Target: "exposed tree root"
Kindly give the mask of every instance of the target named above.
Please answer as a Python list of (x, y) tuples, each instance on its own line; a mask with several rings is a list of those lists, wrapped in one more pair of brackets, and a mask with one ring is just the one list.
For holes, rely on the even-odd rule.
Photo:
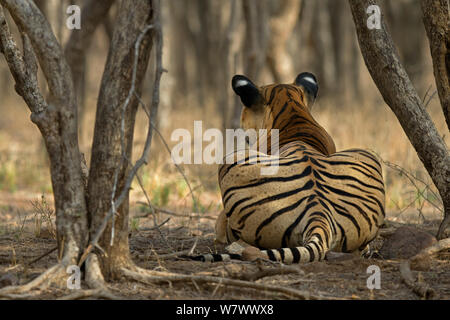
[(100, 289), (108, 292), (107, 286), (100, 268), (99, 262), (96, 254), (91, 253), (88, 256), (85, 263), (85, 280), (90, 289)]
[[(54, 285), (60, 288), (66, 288), (67, 284), (68, 275), (66, 271), (67, 264), (60, 263), (50, 268), (35, 279), (26, 284), (18, 286), (10, 286), (0, 289), (0, 299), (12, 299), (16, 300), (21, 299), (33, 299), (40, 295), (52, 285)], [(63, 300), (67, 300), (88, 298), (121, 299), (109, 290), (101, 272), (97, 256), (94, 254), (90, 254), (86, 260), (85, 271), (86, 269), (85, 280), (90, 289), (88, 290), (77, 290), (59, 299)]]
[(96, 299), (103, 299), (120, 300), (121, 298), (113, 294), (109, 289), (101, 271), (97, 255), (92, 253), (90, 253), (87, 257), (85, 264), (85, 278), (86, 284), (92, 289), (84, 290), (77, 290), (65, 296), (58, 299), (59, 300), (73, 300), (89, 298)]
[(251, 289), (264, 292), (264, 294), (275, 296), (283, 295), (288, 298), (295, 299), (310, 299), (314, 300), (325, 299), (330, 299), (335, 300), (335, 297), (328, 297), (310, 294), (310, 292), (298, 290), (286, 287), (270, 285), (241, 280), (232, 279), (221, 277), (189, 275), (179, 274), (167, 272), (151, 271), (136, 267), (135, 270), (131, 270), (123, 268), (121, 270), (124, 276), (132, 280), (138, 281), (147, 284), (170, 282), (170, 283), (177, 282), (179, 283), (188, 282), (199, 284), (213, 284)]
[(21, 299), (30, 298), (38, 296), (41, 292), (47, 289), (53, 284), (61, 287), (65, 285), (67, 279), (67, 275), (65, 266), (61, 263), (50, 268), (42, 274), (30, 282), (26, 284), (18, 286), (10, 286), (0, 289), (0, 297), (16, 299)]
[(90, 289), (86, 290), (78, 290), (72, 293), (56, 300), (75, 300), (88, 298), (97, 299), (105, 299), (116, 300), (120, 300), (121, 298), (113, 294), (107, 290), (106, 291), (101, 289)]
[(29, 294), (8, 294), (0, 292), (0, 299), (13, 300), (24, 300), (29, 299), (33, 297), (33, 295)]

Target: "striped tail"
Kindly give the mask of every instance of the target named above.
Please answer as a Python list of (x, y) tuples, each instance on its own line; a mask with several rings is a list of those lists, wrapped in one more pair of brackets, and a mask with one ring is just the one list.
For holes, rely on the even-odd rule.
[(217, 262), (235, 260), (242, 260), (242, 256), (239, 254), (203, 254), (205, 255), (191, 256), (183, 255), (178, 257), (181, 258), (197, 261), (208, 262)]
[(281, 262), (285, 264), (304, 263), (323, 260), (325, 257), (325, 252), (321, 252), (316, 249), (318, 247), (313, 247), (313, 245), (308, 244), (308, 245), (300, 247), (289, 248), (271, 249), (261, 251), (262, 254), (266, 255), (268, 260)]
[(209, 262), (215, 262), (235, 260), (255, 260), (257, 258), (265, 258), (272, 261), (282, 262), (286, 264), (303, 263), (324, 260), (326, 252), (323, 250), (318, 250), (323, 246), (317, 237), (313, 237), (305, 246), (291, 248), (287, 248), (261, 250), (253, 256), (251, 255), (246, 255), (244, 259), (242, 254), (207, 254), (195, 256), (180, 256), (180, 258), (184, 258), (196, 261)]

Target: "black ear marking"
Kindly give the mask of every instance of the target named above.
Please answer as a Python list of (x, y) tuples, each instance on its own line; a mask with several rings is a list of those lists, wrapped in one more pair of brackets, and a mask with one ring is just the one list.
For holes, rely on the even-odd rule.
[(299, 86), (303, 86), (307, 94), (310, 95), (314, 100), (317, 96), (318, 90), (318, 83), (316, 77), (311, 73), (307, 72), (303, 72), (298, 75), (295, 80), (295, 84)]
[(235, 75), (232, 79), (232, 87), (235, 93), (240, 97), (242, 102), (246, 107), (250, 107), (255, 105), (262, 101), (262, 96), (257, 87), (246, 77), (242, 75)]

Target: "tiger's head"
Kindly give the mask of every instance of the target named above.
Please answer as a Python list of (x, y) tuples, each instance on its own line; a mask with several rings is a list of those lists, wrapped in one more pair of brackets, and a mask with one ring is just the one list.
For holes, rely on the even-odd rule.
[(272, 129), (279, 129), (279, 140), (280, 146), (296, 141), (301, 141), (307, 144), (326, 155), (330, 155), (336, 151), (334, 143), (332, 139), (325, 129), (316, 122), (311, 113), (312, 107), (317, 96), (318, 86), (316, 77), (312, 73), (305, 72), (298, 75), (292, 84), (273, 84), (260, 87), (256, 86), (250, 79), (242, 75), (235, 75), (232, 80), (232, 87), (234, 91), (241, 99), (244, 106), (241, 116), (241, 126), (244, 130), (251, 129), (265, 129), (269, 132)]

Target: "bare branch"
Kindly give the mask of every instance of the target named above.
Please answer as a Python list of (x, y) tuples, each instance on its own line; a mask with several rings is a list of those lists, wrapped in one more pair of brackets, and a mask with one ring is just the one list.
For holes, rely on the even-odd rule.
[(4, 14), (2, 7), (0, 5), (0, 45), (1, 51), (4, 55), (13, 76), (16, 82), (16, 91), (21, 95), (32, 113), (39, 113), (48, 107), (39, 89), (37, 81), (37, 66), (33, 50), (31, 47), (29, 39), (26, 34), (22, 33), (22, 37), (24, 52), (23, 57), (10, 33)]
[(108, 12), (115, 0), (104, 0), (100, 1), (96, 0), (89, 0), (83, 7), (81, 12), (82, 20), (82, 28), (73, 30), (67, 43), (64, 50), (65, 56), (70, 67), (71, 68), (75, 91), (77, 94), (78, 104), (81, 112), (84, 101), (84, 94), (86, 57), (86, 53), (92, 41), (94, 33), (97, 28), (107, 16)]
[(10, 13), (20, 30), (26, 33), (30, 39), (42, 70), (46, 78), (52, 98), (56, 100), (55, 104), (61, 107), (65, 107), (69, 110), (75, 108), (75, 99), (69, 66), (64, 58), (64, 54), (62, 49), (53, 33), (50, 25), (33, 1), (15, 0), (0, 0), (0, 2)]
[[(152, 206), (151, 208), (156, 212), (160, 212), (166, 214), (178, 217), (191, 218), (197, 218), (215, 220), (217, 219), (217, 216), (206, 215), (200, 214), (192, 214), (194, 213), (186, 214), (180, 213), (170, 210), (162, 208), (160, 208)], [(148, 207), (148, 203), (141, 202), (137, 202), (140, 204), (147, 205)], [(147, 214), (138, 217), (146, 217), (149, 215)]]

